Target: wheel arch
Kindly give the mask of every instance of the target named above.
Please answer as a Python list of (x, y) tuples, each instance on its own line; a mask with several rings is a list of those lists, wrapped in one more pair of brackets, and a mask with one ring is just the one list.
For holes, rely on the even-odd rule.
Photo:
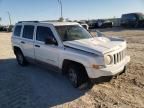
[(64, 58), (62, 65), (62, 73), (65, 74), (67, 73), (67, 69), (68, 69), (70, 65), (76, 65), (82, 67), (82, 69), (84, 69), (85, 74), (88, 76), (86, 69), (84, 65), (84, 64), (81, 63), (73, 60), (65, 59)]
[(16, 54), (16, 51), (18, 51), (22, 52), (21, 48), (17, 46), (13, 46), (14, 53)]

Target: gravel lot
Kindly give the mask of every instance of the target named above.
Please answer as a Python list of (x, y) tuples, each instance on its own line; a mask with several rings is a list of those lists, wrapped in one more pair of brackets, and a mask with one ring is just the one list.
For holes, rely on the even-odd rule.
[(68, 108), (69, 107), (76, 108), (80, 107), (103, 108), (144, 108), (144, 30), (127, 30), (119, 29), (113, 28), (115, 29), (107, 29), (99, 30), (106, 34), (115, 36), (119, 36), (126, 39), (128, 42), (128, 53), (131, 57), (131, 61), (128, 66), (127, 72), (108, 82), (101, 84), (94, 85), (91, 89), (85, 90), (81, 90), (73, 88), (69, 82), (65, 77), (61, 75), (51, 71), (37, 66), (32, 64), (27, 67), (20, 67), (17, 63), (11, 47), (11, 43), (10, 39), (11, 35), (10, 33), (0, 33), (0, 108), (37, 108), (60, 107), (64, 107)]

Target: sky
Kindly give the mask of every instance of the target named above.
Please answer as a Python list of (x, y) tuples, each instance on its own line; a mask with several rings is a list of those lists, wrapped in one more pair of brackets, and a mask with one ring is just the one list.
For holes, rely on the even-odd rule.
[[(68, 18), (72, 20), (80, 20), (87, 19), (85, 20), (91, 19), (110, 18), (117, 17), (121, 17), (121, 14), (133, 12), (140, 12), (144, 13), (144, 0), (61, 0), (63, 5), (63, 16), (64, 18)], [(2, 21), (0, 23), (5, 25), (9, 24), (8, 13), (7, 13), (8, 11), (11, 15), (12, 22), (13, 24), (17, 22), (17, 21), (34, 20), (55, 20), (59, 18), (60, 16), (60, 6), (58, 2), (58, 0), (0, 0), (0, 16), (2, 19)]]

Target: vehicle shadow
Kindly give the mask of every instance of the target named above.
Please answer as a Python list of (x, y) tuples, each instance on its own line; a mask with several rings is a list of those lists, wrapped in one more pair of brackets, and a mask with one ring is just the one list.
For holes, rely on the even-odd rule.
[[(18, 65), (14, 57), (11, 59), (0, 59), (0, 97), (2, 96), (4, 97), (0, 99), (0, 107), (2, 107), (2, 105), (5, 107), (12, 107), (10, 106), (15, 105), (14, 103), (22, 102), (26, 104), (18, 104), (19, 106), (24, 105), (26, 105), (24, 107), (32, 106), (35, 108), (42, 108), (53, 107), (59, 105), (66, 104), (64, 103), (70, 102), (79, 98), (85, 94), (89, 89), (85, 90), (81, 90), (74, 88), (73, 87), (67, 79), (66, 77), (58, 73), (50, 71), (51, 70), (44, 69), (35, 64), (31, 64), (26, 67), (22, 67)], [(13, 102), (11, 97), (15, 98)], [(17, 98), (14, 97), (17, 96)], [(25, 98), (25, 99), (22, 98), (26, 97)], [(3, 103), (4, 103), (6, 104), (2, 104)]]

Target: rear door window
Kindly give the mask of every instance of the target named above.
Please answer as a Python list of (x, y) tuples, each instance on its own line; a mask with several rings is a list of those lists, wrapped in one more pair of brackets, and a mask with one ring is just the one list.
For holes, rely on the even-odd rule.
[(28, 39), (33, 39), (34, 27), (35, 26), (29, 25), (25, 25), (23, 30), (23, 34), (22, 37)]
[(14, 36), (20, 37), (22, 26), (21, 25), (17, 25), (15, 28), (14, 32)]

